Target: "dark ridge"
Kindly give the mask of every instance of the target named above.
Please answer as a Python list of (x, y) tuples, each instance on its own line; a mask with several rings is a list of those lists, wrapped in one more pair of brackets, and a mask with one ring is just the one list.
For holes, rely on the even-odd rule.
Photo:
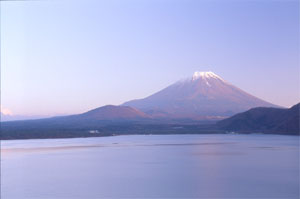
[(288, 109), (274, 108), (263, 108), (265, 107), (254, 108), (242, 113), (237, 114), (231, 117), (218, 122), (217, 121), (217, 125), (220, 129), (228, 131), (241, 132), (246, 132), (271, 133), (286, 134), (299, 135), (299, 125), (300, 121), (299, 117), (300, 103), (299, 103)]

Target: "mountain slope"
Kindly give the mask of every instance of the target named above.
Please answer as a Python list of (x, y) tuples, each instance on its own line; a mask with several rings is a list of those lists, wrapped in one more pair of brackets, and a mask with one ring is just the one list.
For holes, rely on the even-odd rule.
[[(136, 124), (140, 123), (147, 122), (149, 117), (147, 115), (140, 111), (130, 107), (107, 105), (109, 106), (103, 106), (81, 114), (48, 118), (42, 119), (13, 121), (1, 122), (1, 139), (18, 139), (41, 138), (56, 138), (79, 137), (103, 136), (126, 133), (136, 133), (140, 132), (140, 127), (136, 128)], [(92, 132), (98, 132), (96, 133), (90, 133)]]
[(274, 133), (299, 134), (299, 125), (300, 121), (299, 116), (300, 104), (298, 104), (289, 109), (269, 108), (262, 107), (254, 108), (245, 112), (235, 115), (231, 117), (218, 122), (217, 124), (221, 129), (229, 131), (248, 132)]
[(254, 107), (264, 106), (267, 107), (276, 107), (276, 106), (251, 95), (234, 86), (227, 82), (217, 75), (212, 72), (195, 72), (192, 77), (175, 83), (160, 91), (150, 96), (143, 99), (129, 101), (122, 105), (134, 107), (144, 112), (153, 116), (160, 117), (183, 118), (187, 118), (200, 119), (214, 117), (223, 117), (230, 116), (236, 113), (242, 112)]
[(108, 106), (103, 106), (92, 110), (82, 114), (74, 116), (84, 119), (95, 120), (117, 120), (119, 119), (124, 120), (139, 119), (148, 118), (148, 116), (144, 113), (134, 108), (126, 106), (122, 106), (106, 105)]

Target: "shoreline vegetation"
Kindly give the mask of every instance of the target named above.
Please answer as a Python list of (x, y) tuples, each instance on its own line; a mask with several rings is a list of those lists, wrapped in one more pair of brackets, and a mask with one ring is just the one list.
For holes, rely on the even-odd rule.
[[(91, 130), (85, 129), (87, 130), (70, 130), (42, 130), (22, 131), (8, 132), (1, 132), (1, 140), (17, 140), (40, 139), (55, 139), (78, 138), (106, 137), (112, 136), (133, 135), (177, 135), (175, 134), (184, 135), (210, 134), (261, 134), (284, 135), (292, 135), (299, 136), (299, 133), (274, 132), (252, 131), (244, 131), (240, 132), (231, 131), (227, 131), (219, 129), (206, 129), (198, 130), (204, 126), (199, 125), (191, 126), (192, 125), (184, 126), (180, 126), (183, 128), (175, 128), (171, 126), (167, 129), (166, 127), (162, 128), (158, 125), (152, 127), (148, 126), (144, 129), (141, 125), (140, 127), (135, 129), (122, 126), (108, 126), (98, 130), (97, 129), (98, 133), (90, 133)], [(138, 130), (142, 127), (143, 131)], [(117, 130), (111, 130), (115, 128)], [(174, 126), (177, 127), (178, 125)]]

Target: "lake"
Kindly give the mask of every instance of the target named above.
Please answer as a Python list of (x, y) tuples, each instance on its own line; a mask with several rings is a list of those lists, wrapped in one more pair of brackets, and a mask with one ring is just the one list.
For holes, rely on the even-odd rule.
[(214, 134), (216, 135), (136, 135), (88, 138), (1, 141), (1, 191), (2, 199), (14, 198), (18, 199), (36, 198), (40, 199), (47, 198), (81, 198), (85, 199), (94, 198), (285, 198), (299, 198), (299, 136), (267, 135), (254, 134), (246, 135)]

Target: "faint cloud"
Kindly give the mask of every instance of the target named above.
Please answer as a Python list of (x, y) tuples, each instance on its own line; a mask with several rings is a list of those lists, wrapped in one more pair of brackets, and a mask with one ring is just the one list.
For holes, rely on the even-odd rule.
[(4, 115), (13, 115), (12, 111), (8, 109), (1, 106), (1, 113)]

